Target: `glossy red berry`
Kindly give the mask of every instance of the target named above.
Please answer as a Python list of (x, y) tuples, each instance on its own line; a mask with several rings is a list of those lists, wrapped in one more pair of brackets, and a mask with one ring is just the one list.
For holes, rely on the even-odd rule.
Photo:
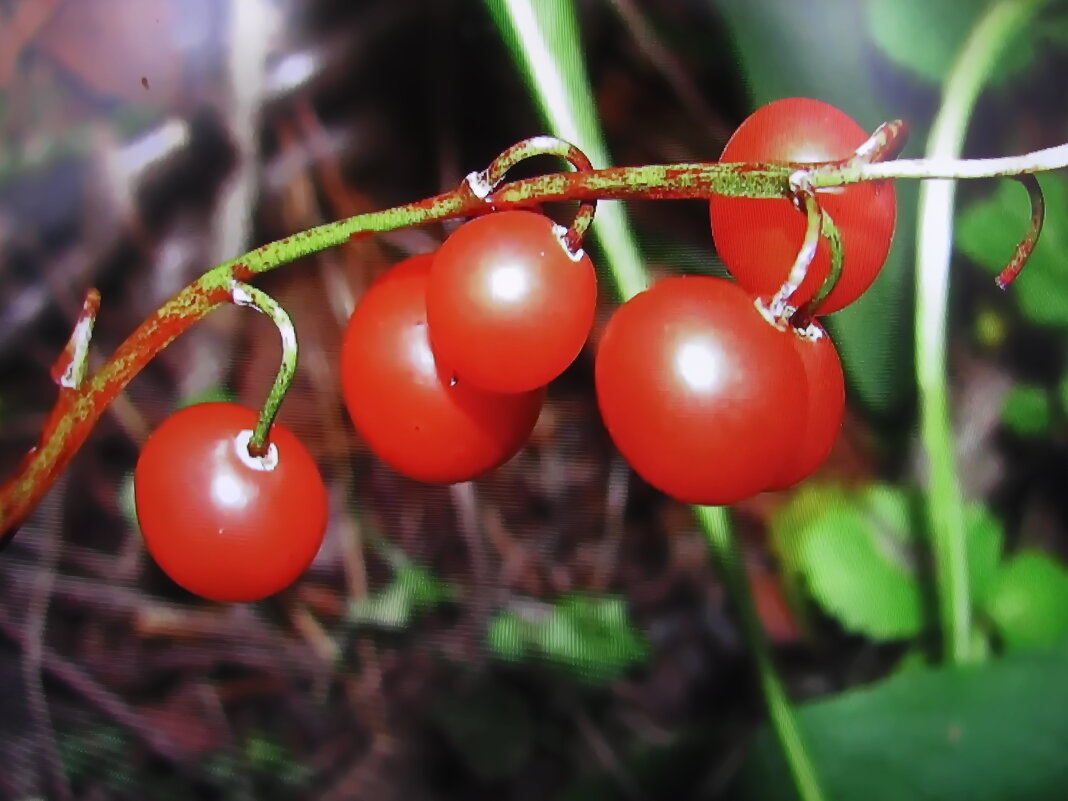
[(505, 211), (476, 218), (462, 225), (445, 240), (435, 257), (427, 291), (427, 317), (435, 352), (451, 365), (459, 377), (477, 386), (499, 392), (525, 392), (547, 384), (564, 371), (579, 354), (589, 334), (596, 306), (596, 278), (593, 264), (583, 252), (574, 257), (561, 240), (563, 230), (546, 217), (529, 211)]
[[(755, 199), (714, 196), (710, 202), (712, 230), (717, 252), (731, 275), (749, 292), (762, 296), (772, 296), (785, 281), (803, 241), (807, 220), (788, 199)], [(869, 135), (845, 113), (826, 103), (806, 98), (788, 98), (766, 104), (743, 121), (726, 145), (720, 160), (724, 162), (814, 162), (848, 158)], [(862, 183), (818, 193), (821, 205), (832, 217), (841, 234), (844, 256), (842, 278), (818, 310), (818, 314), (832, 313), (857, 299), (874, 281), (886, 260), (897, 219), (893, 182)], [(830, 271), (830, 249), (822, 240), (805, 280), (790, 302), (796, 307), (811, 299)]]
[(426, 289), (434, 255), (425, 253), (400, 262), (375, 282), (359, 300), (345, 331), (340, 363), (343, 397), (356, 429), (374, 453), (395, 470), (420, 482), (449, 483), (471, 480), (507, 461), (522, 448), (538, 418), (545, 393), (543, 388), (521, 393), (501, 394), (481, 389), (441, 362), (431, 347), (427, 326)]
[(134, 474), (135, 506), (147, 550), (166, 575), (190, 592), (215, 601), (255, 601), (281, 591), (297, 579), (310, 565), (322, 543), (327, 521), (327, 493), (317, 467), (309, 453), (289, 430), (277, 423), (271, 429), (267, 453), (259, 458), (249, 455), (248, 444), (259, 413), (231, 403), (206, 403), (178, 410), (154, 431), (142, 449)]
[(806, 331), (788, 330), (784, 335), (791, 340), (802, 364), (802, 373), (795, 379), (792, 399), (806, 408), (806, 422), (785, 450), (783, 467), (768, 489), (785, 489), (805, 479), (823, 464), (832, 449), (841, 429), (845, 403), (845, 385), (842, 367), (837, 351), (831, 338), (820, 324), (813, 322)]
[(666, 494), (686, 503), (730, 505), (763, 491), (782, 469), (782, 450), (804, 428), (806, 405), (791, 401), (791, 391), (802, 369), (797, 351), (788, 337), (769, 323), (755, 307), (753, 298), (733, 282), (711, 277), (687, 276), (664, 279), (618, 308), (607, 325), (596, 356), (596, 391), (603, 420), (616, 446), (638, 474)]

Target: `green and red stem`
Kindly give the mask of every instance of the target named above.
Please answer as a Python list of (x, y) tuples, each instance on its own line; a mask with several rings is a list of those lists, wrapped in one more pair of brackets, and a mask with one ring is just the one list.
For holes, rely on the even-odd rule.
[[(6, 542), (70, 462), (110, 402), (164, 347), (219, 306), (233, 301), (233, 286), (303, 257), (347, 242), (350, 238), (549, 201), (707, 199), (714, 195), (769, 199), (793, 196), (800, 175), (815, 190), (867, 181), (897, 178), (967, 178), (1013, 176), (1068, 166), (1068, 144), (1010, 159), (875, 162), (878, 157), (897, 151), (904, 128), (892, 122), (877, 131), (857, 156), (843, 161), (815, 164), (733, 163), (690, 163), (590, 169), (588, 160), (576, 148), (551, 137), (534, 137), (507, 150), (481, 175), (489, 192), (477, 191), (469, 179), (454, 190), (421, 201), (328, 223), (265, 245), (215, 267), (187, 286), (139, 326), (93, 376), (61, 382), (59, 395), (37, 445), (25, 456), (15, 473), (0, 486), (0, 544)], [(545, 154), (562, 156), (576, 166), (577, 172), (555, 173), (498, 185), (507, 169), (527, 157)], [(83, 373), (89, 340), (87, 333), (100, 298), (91, 290), (71, 344), (57, 365), (60, 375), (73, 365)], [(1013, 263), (1022, 265), (1038, 237), (1034, 226), (1016, 253)], [(579, 237), (589, 222), (590, 213), (580, 212), (571, 230)], [(834, 231), (828, 215), (822, 215), (824, 236)], [(826, 284), (818, 295), (831, 291)]]

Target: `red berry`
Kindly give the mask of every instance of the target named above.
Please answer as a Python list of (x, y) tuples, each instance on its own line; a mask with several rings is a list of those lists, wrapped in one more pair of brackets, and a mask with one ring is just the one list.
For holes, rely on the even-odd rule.
[(840, 432), (845, 406), (845, 387), (842, 366), (833, 342), (823, 327), (813, 321), (808, 331), (789, 330), (785, 335), (791, 340), (803, 366), (802, 374), (797, 377), (792, 396), (806, 408), (806, 423), (786, 451), (783, 467), (768, 489), (785, 489), (799, 482), (810, 475), (826, 460)]
[(483, 390), (441, 363), (432, 350), (427, 327), (426, 290), (434, 255), (422, 254), (395, 265), (366, 291), (352, 314), (345, 333), (341, 356), (341, 376), (344, 399), (356, 429), (375, 454), (397, 471), (421, 482), (450, 483), (473, 479), (507, 461), (521, 449), (537, 421), (545, 393), (541, 388), (522, 393), (502, 394)]
[(499, 392), (525, 392), (547, 384), (564, 371), (580, 353), (592, 325), (596, 301), (595, 269), (585, 253), (573, 258), (561, 240), (561, 230), (547, 217), (528, 211), (507, 211), (476, 218), (462, 225), (442, 244), (434, 259), (427, 291), (427, 318), (435, 351), (456, 370), (458, 376), (477, 386)]
[[(728, 270), (741, 286), (758, 296), (772, 296), (785, 281), (803, 241), (807, 220), (787, 199), (756, 199), (715, 196), (710, 201), (712, 230), (717, 251)], [(747, 117), (728, 141), (720, 160), (724, 162), (814, 162), (848, 158), (869, 135), (845, 113), (825, 103), (805, 98), (789, 98), (768, 103)], [(852, 303), (872, 284), (886, 260), (895, 227), (896, 205), (893, 183), (861, 183), (819, 193), (820, 204), (832, 217), (841, 234), (844, 256), (842, 277), (816, 313), (825, 315)], [(830, 249), (822, 240), (804, 281), (790, 302), (797, 307), (813, 297), (830, 270)]]
[(248, 442), (259, 413), (231, 403), (208, 403), (183, 408), (164, 421), (150, 436), (142, 450), (134, 472), (135, 505), (146, 548), (167, 576), (190, 592), (215, 601), (255, 601), (285, 589), (309, 567), (321, 544), (327, 523), (327, 494), (315, 462), (297, 438), (279, 423), (271, 428), (266, 456), (258, 458), (248, 455)]
[(616, 446), (638, 474), (660, 490), (682, 502), (713, 505), (732, 504), (763, 491), (782, 468), (782, 451), (805, 427), (805, 406), (791, 401), (791, 391), (803, 369), (791, 340), (769, 323), (755, 307), (753, 298), (732, 282), (711, 277), (685, 276), (665, 279), (618, 308), (607, 325), (596, 356), (596, 389), (603, 420)]

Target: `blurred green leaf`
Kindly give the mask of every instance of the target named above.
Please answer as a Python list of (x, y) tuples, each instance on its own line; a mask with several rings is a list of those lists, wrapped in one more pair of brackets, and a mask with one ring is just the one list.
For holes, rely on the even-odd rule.
[[(831, 484), (814, 483), (802, 488), (774, 515), (770, 523), (771, 542), (788, 580), (798, 575), (818, 606), (848, 629), (878, 640), (906, 639), (918, 635), (927, 624), (924, 591), (918, 577), (918, 568), (926, 557), (916, 494), (892, 485), (877, 484), (854, 490)], [(976, 505), (966, 509), (967, 553), (970, 590), (976, 603), (987, 596), (1000, 559), (1004, 538), (1001, 522), (982, 506)]]
[(1068, 415), (1068, 375), (1064, 375), (1058, 383), (1057, 392), (1057, 397), (1060, 409), (1061, 415)]
[(979, 606), (986, 600), (992, 587), (1000, 565), (1004, 544), (1004, 532), (1002, 522), (985, 507), (980, 505), (973, 505), (965, 509), (965, 523), (967, 538), (965, 544), (968, 562), (969, 593), (973, 604)]
[[(865, 29), (864, 4), (825, 0), (782, 2), (778, 0), (708, 0), (728, 26), (742, 76), (741, 85), (748, 93), (752, 109), (779, 98), (797, 96), (817, 98), (841, 108), (869, 131), (898, 114), (898, 97), (881, 95), (869, 63), (874, 47), (862, 33)], [(849, 385), (858, 401), (874, 413), (889, 414), (908, 400), (914, 386), (910, 354), (912, 345), (911, 284), (918, 182), (897, 181), (898, 214), (895, 237), (886, 264), (869, 290), (854, 304), (825, 318), (839, 350)], [(909, 151), (916, 152), (926, 133), (919, 120), (913, 120)]]
[[(1061, 797), (1068, 782), (1068, 765), (1061, 746), (1068, 738), (1068, 648), (1055, 651), (1023, 653), (977, 665), (938, 670), (918, 668), (897, 674), (884, 682), (798, 707), (799, 724), (828, 798), (861, 799), (865, 801), (1044, 801)], [(796, 797), (779, 748), (766, 725), (755, 739), (739, 777), (740, 793), (729, 796), (755, 801), (787, 801)]]
[[(898, 66), (939, 86), (948, 73), (967, 37), (990, 3), (955, 0), (869, 0), (865, 3), (869, 34), (887, 58)], [(1034, 62), (1035, 52), (1033, 38), (1020, 36), (1017, 46), (1007, 49), (992, 77), (993, 85), (1003, 84), (1015, 77)]]
[(175, 407), (175, 411), (191, 406), (200, 404), (217, 402), (230, 403), (236, 402), (236, 398), (232, 391), (227, 387), (222, 385), (215, 385), (206, 388), (201, 391), (189, 395), (178, 400)]
[(799, 533), (798, 569), (805, 575), (810, 593), (819, 606), (850, 630), (883, 640), (908, 638), (917, 635), (924, 625), (923, 599), (915, 574), (914, 529), (906, 496), (888, 487), (871, 487), (860, 497), (846, 497), (817, 517)]
[[(1043, 231), (1028, 265), (1009, 290), (1024, 316), (1041, 325), (1068, 327), (1068, 293), (1063, 291), (1068, 282), (1068, 183), (1058, 175), (1044, 175), (1038, 178), (1046, 199), (1046, 215)], [(1001, 181), (991, 196), (965, 205), (957, 215), (956, 246), (965, 255), (992, 273), (1000, 271), (1011, 257), (1018, 242), (1026, 232), (1030, 218), (1030, 207), (1025, 189), (1014, 181)]]
[(497, 614), (490, 622), (487, 638), (489, 648), (500, 658), (511, 661), (519, 661), (523, 659), (527, 646), (524, 635), (524, 623), (515, 612), (504, 611)]
[(295, 786), (305, 783), (312, 775), (308, 767), (300, 763), (290, 751), (264, 734), (256, 732), (247, 737), (244, 743), (244, 756), (250, 768), (286, 785)]
[(395, 629), (401, 629), (407, 626), (416, 612), (423, 612), (451, 599), (452, 591), (447, 584), (437, 579), (424, 568), (411, 562), (401, 561), (394, 565), (393, 578), (385, 588), (351, 603), (348, 616), (349, 622), (369, 624)]
[(1013, 386), (1005, 398), (1001, 418), (1006, 427), (1020, 436), (1035, 436), (1044, 434), (1049, 430), (1051, 423), (1051, 399), (1046, 389), (1040, 386), (1027, 384), (1018, 384)]
[(1068, 50), (1068, 15), (1061, 15), (1059, 16), (1054, 16), (1045, 21), (1043, 25), (1037, 27), (1035, 31), (1035, 35), (1039, 40), (1043, 40), (1055, 47), (1062, 50)]
[(498, 780), (515, 774), (529, 758), (534, 739), (534, 727), (529, 706), (516, 691), (499, 681), (485, 680), (471, 687), (453, 691), (445, 691), (434, 705), (433, 713), (434, 719), (456, 751), (461, 754), (469, 767), (484, 780)]
[(608, 681), (648, 658), (648, 647), (642, 635), (631, 625), (625, 602), (620, 597), (571, 594), (560, 599), (548, 609), (521, 613), (511, 610), (502, 611), (491, 622), (488, 634), (489, 645), (498, 657), (513, 660), (537, 656), (566, 669), (581, 678), (592, 681)]
[(131, 786), (135, 779), (135, 771), (126, 758), (132, 743), (129, 736), (123, 729), (109, 725), (102, 725), (83, 730), (60, 734), (58, 741), (59, 754), (65, 775), (72, 781), (102, 781), (111, 789)]
[(1003, 565), (997, 576), (986, 604), (986, 610), (995, 624), (1002, 640), (1008, 649), (1032, 648), (1059, 643), (1068, 638), (1068, 570), (1048, 555), (1038, 551), (1025, 550), (1018, 553)]

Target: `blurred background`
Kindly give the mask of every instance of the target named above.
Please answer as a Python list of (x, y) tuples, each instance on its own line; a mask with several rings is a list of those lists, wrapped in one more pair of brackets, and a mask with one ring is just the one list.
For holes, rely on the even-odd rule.
[[(0, 557), (0, 799), (407, 799), (698, 799), (792, 798), (733, 611), (691, 512), (637, 480), (614, 450), (597, 416), (591, 349), (618, 296), (604, 271), (599, 322), (586, 352), (553, 386), (529, 447), (489, 477), (456, 487), (422, 486), (377, 462), (350, 427), (336, 370), (341, 333), (364, 288), (396, 260), (435, 248), (452, 224), (389, 233), (305, 259), (258, 280), (294, 317), (302, 365), (279, 418), (311, 449), (330, 487), (333, 518), (311, 571), (287, 592), (254, 606), (203, 603), (171, 583), (144, 553), (133, 508), (131, 472), (147, 434), (178, 406), (222, 397), (259, 407), (278, 369), (278, 335), (265, 317), (225, 307), (172, 345), (115, 401), (67, 472)], [(56, 394), (49, 373), (91, 286), (104, 296), (93, 345), (97, 366), (157, 306), (216, 262), (324, 222), (445, 192), (517, 140), (549, 130), (499, 28), (483, 3), (459, 0), (0, 0), (0, 470), (7, 475), (35, 440)], [(830, 321), (850, 382), (847, 420), (829, 463), (799, 489), (760, 496), (731, 511), (761, 618), (827, 784), (839, 798), (1061, 798), (1068, 778), (1068, 590), (1065, 475), (1068, 464), (1068, 189), (1063, 174), (1048, 174), (1046, 232), (1030, 267), (1007, 295), (991, 280), (1027, 226), (1026, 194), (1016, 184), (978, 181), (959, 188), (949, 321), (949, 385), (981, 665), (959, 672), (931, 666), (938, 644), (921, 509), (926, 481), (917, 439), (913, 323), (917, 184), (899, 183), (899, 226), (890, 260), (870, 293)], [(567, 55), (589, 71), (574, 97), (594, 109), (614, 164), (715, 160), (733, 129), (755, 107), (778, 97), (808, 95), (838, 105), (867, 129), (898, 116), (912, 125), (907, 157), (921, 155), (946, 73), (988, 3), (951, 0), (802, 0), (582, 0), (574, 3), (581, 46)], [(965, 154), (1008, 155), (1068, 142), (1068, 4), (1050, 1), (1010, 46), (973, 112)], [(628, 203), (631, 232), (649, 273), (719, 273), (703, 202)]]

